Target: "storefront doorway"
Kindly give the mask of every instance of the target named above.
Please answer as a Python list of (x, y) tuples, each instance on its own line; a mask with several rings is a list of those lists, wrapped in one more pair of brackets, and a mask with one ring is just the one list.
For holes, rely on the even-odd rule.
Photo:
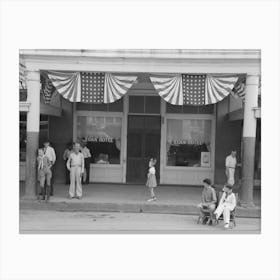
[(127, 145), (127, 162), (126, 183), (145, 183), (147, 176), (149, 159), (153, 157), (157, 158), (156, 171), (157, 176), (157, 180), (159, 183), (160, 175), (160, 151), (161, 129), (161, 116), (137, 115), (129, 115), (128, 118)]

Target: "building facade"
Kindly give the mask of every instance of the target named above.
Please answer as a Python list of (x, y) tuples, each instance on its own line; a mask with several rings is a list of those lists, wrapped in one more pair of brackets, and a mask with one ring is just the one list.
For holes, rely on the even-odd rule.
[[(251, 204), (253, 188), (260, 164), (255, 160), (260, 154), (259, 139), (256, 146), (256, 137), (259, 133), (260, 107), (258, 103), (260, 72), (260, 52), (256, 50), (110, 50), (21, 50), (20, 57), (24, 62), (27, 81), (27, 99), (21, 103), (21, 111), (26, 111), (26, 134), (27, 142), (25, 172), (27, 195), (34, 196), (35, 176), (34, 172), (35, 154), (39, 144), (39, 135), (44, 136), (41, 122), (47, 119), (47, 134), (56, 150), (58, 159), (55, 168), (55, 176), (57, 183), (64, 180), (64, 162), (61, 156), (68, 142), (86, 139), (92, 155), (90, 169), (90, 182), (129, 183), (145, 183), (149, 157), (157, 157), (157, 172), (159, 183), (171, 185), (201, 185), (203, 178), (209, 178), (219, 185), (225, 183), (225, 157), (235, 148), (243, 168), (236, 171), (237, 181), (242, 178), (241, 186), (243, 203)], [(122, 98), (112, 103), (94, 103), (71, 102), (56, 93), (53, 104), (43, 105), (40, 80), (43, 71), (76, 71), (85, 73), (98, 72), (110, 72), (125, 73), (136, 76), (137, 79)], [(194, 106), (195, 105), (173, 105), (160, 96), (150, 79), (152, 74), (189, 73), (194, 75), (209, 74), (246, 74), (245, 102), (230, 95), (215, 104)]]

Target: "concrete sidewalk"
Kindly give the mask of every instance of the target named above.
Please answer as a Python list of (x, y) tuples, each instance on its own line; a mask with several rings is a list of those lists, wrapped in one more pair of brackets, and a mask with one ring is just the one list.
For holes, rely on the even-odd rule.
[[(202, 187), (192, 186), (158, 186), (155, 191), (158, 199), (156, 202), (147, 202), (149, 195), (148, 188), (142, 185), (124, 184), (91, 184), (83, 186), (83, 198), (80, 200), (67, 198), (69, 185), (57, 184), (54, 187), (54, 195), (48, 204), (43, 202), (39, 203), (31, 200), (27, 200), (23, 198), (24, 190), (24, 183), (20, 183), (20, 190), (21, 197), (20, 204), (20, 209), (54, 210), (63, 211), (93, 211), (116, 212), (129, 212), (134, 213), (138, 212), (155, 213), (182, 214), (187, 214), (191, 215), (198, 214), (196, 205), (200, 202)], [(260, 199), (260, 191), (255, 191), (254, 200), (256, 207), (251, 209), (238, 207), (237, 212), (237, 216), (242, 217), (254, 217), (259, 218), (261, 214)]]

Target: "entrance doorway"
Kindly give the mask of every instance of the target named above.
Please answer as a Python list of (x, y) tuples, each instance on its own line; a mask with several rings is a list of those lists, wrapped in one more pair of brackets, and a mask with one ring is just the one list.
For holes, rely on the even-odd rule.
[(129, 115), (128, 118), (127, 146), (127, 162), (126, 183), (139, 183), (144, 184), (147, 178), (148, 166), (149, 158), (154, 157), (157, 159), (156, 170), (157, 181), (159, 182), (160, 174), (160, 151), (161, 129), (161, 116), (137, 115)]

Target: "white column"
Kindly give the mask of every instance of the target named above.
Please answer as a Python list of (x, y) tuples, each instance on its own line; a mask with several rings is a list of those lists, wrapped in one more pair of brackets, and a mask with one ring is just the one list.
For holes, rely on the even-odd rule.
[(39, 144), (40, 116), (40, 72), (37, 70), (27, 70), (27, 100), (30, 104), (29, 110), (27, 114), (27, 136), (26, 159), (26, 168), (25, 191), (25, 198), (34, 198), (36, 194), (37, 178), (37, 168), (36, 162), (37, 152)]
[(255, 155), (255, 151), (256, 131), (257, 121), (254, 114), (254, 110), (258, 105), (258, 97), (259, 75), (247, 75), (246, 83), (245, 96), (244, 112), (243, 133), (243, 147), (242, 170), (241, 200), (240, 201), (241, 205), (247, 207), (254, 206), (253, 199), (254, 171)]

